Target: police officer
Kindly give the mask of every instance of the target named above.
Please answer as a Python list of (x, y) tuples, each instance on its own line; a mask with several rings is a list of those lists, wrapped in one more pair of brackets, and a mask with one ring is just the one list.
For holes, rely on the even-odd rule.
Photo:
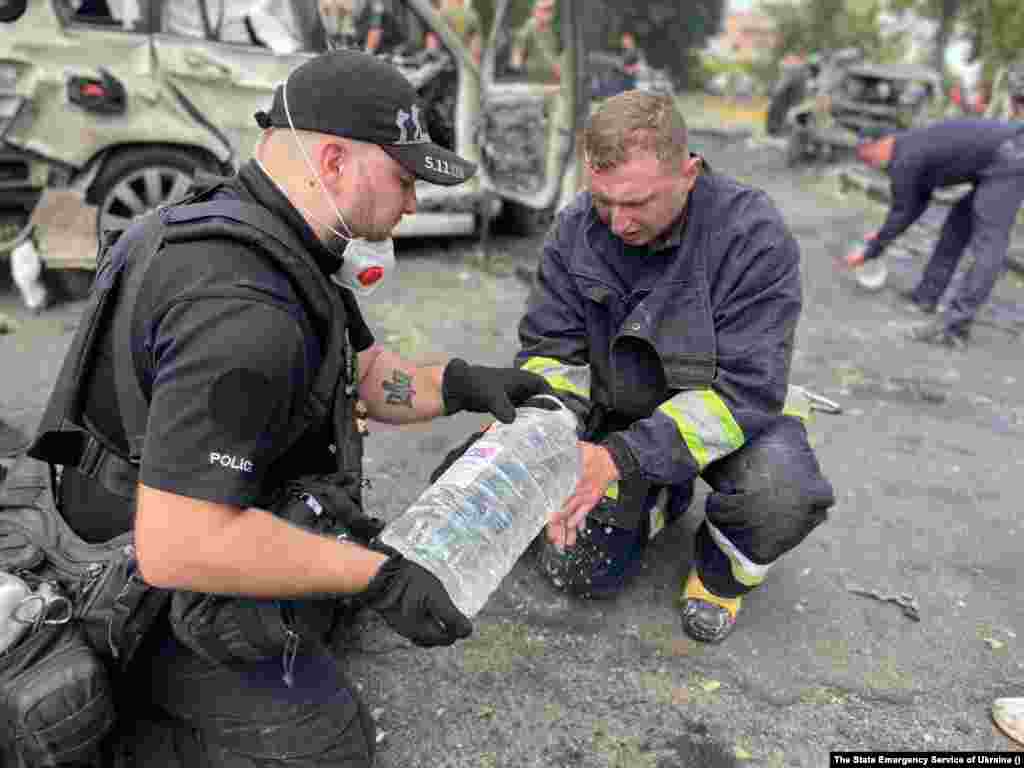
[(699, 156), (688, 153), (686, 122), (669, 97), (633, 90), (608, 98), (590, 117), (581, 141), (590, 187), (560, 213), (545, 243), (526, 312), (519, 326), (521, 346), (515, 364), (543, 375), (578, 414), (582, 427), (582, 474), (574, 491), (550, 521), (540, 551), (540, 564), (556, 586), (583, 596), (615, 595), (639, 569), (647, 539), (688, 509), (698, 474), (713, 488), (696, 539), (696, 556), (680, 594), (683, 630), (698, 641), (719, 643), (733, 630), (743, 596), (764, 581), (773, 563), (823, 521), (834, 500), (831, 486), (821, 473), (800, 417), (784, 413), (794, 336), (802, 305), (798, 246), (774, 205), (764, 193), (712, 172)]
[[(935, 315), (939, 301), (948, 286), (964, 253), (969, 250), (975, 258), (964, 280), (942, 315), (909, 331), (912, 339), (926, 343), (959, 348), (966, 346), (976, 314), (987, 301), (1005, 267), (1012, 228), (1024, 198), (1024, 123), (970, 118), (946, 120), (863, 144), (857, 148), (860, 159), (873, 167), (885, 170), (891, 179), (892, 197), (889, 213), (881, 229), (866, 238), (866, 247), (851, 251), (846, 258), (847, 267), (855, 268), (882, 255), (886, 247), (903, 233), (928, 209), (934, 189), (962, 184), (973, 184), (973, 190), (959, 199), (946, 218), (938, 241), (917, 287), (902, 295), (912, 310)], [(1017, 68), (1007, 75), (1013, 114), (1024, 118), (1024, 70)]]
[(560, 57), (560, 43), (553, 26), (555, 7), (555, 0), (535, 0), (532, 7), (532, 14), (515, 33), (509, 64), (511, 69), (517, 72), (523, 72), (530, 82), (557, 83), (560, 79), (561, 72)]
[[(85, 388), (86, 422), (118, 456), (139, 446), (138, 483), (134, 501), (110, 494), (93, 473), (65, 467), (59, 490), (65, 519), (84, 540), (105, 541), (134, 527), (139, 570), (149, 584), (181, 594), (234, 595), (270, 600), (348, 594), (381, 614), (394, 630), (421, 645), (449, 644), (470, 634), (471, 626), (433, 575), (396, 554), (309, 532), (267, 511), (276, 495), (298, 476), (328, 474), (360, 438), (349, 421), (332, 430), (320, 423), (292, 439), (293, 426), (303, 417), (324, 367), (333, 364), (336, 335), (343, 317), (349, 365), (331, 387), (343, 402), (359, 397), (366, 418), (397, 424), (421, 422), (463, 410), (490, 413), (511, 422), (516, 404), (548, 387), (541, 377), (518, 370), (475, 366), (456, 358), (443, 366), (417, 367), (375, 343), (354, 296), (369, 294), (395, 268), (390, 234), (404, 214), (416, 212), (416, 179), (452, 186), (470, 178), (475, 166), (432, 143), (421, 122), (413, 88), (395, 68), (363, 53), (337, 50), (304, 63), (276, 90), (270, 111), (256, 114), (264, 132), (252, 160), (234, 177), (196, 201), (160, 212), (166, 220), (196, 218), (190, 237), (167, 242), (145, 268), (129, 266), (121, 281), (134, 301), (115, 305), (113, 320)], [(373, 725), (355, 691), (328, 654), (292, 648), (282, 661), (217, 664), (194, 651), (164, 616), (133, 663), (130, 712), (155, 712), (135, 722), (147, 765), (252, 766), (289, 763), (288, 754), (301, 754), (294, 764), (370, 766), (374, 747)], [(258, 247), (265, 237), (243, 242), (216, 233), (216, 222), (255, 207), (271, 219), (267, 233), (295, 246), (284, 249), (287, 272)], [(135, 377), (147, 401), (148, 417), (139, 439), (125, 433), (123, 399), (111, 396), (125, 376)], [(330, 313), (313, 312), (305, 294), (329, 296)], [(128, 344), (112, 342), (118, 329), (126, 329)], [(121, 236), (131, 242), (136, 225)]]

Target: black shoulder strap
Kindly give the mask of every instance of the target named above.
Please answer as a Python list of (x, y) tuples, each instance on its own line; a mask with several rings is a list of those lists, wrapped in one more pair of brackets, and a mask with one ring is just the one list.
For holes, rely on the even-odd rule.
[(167, 229), (163, 209), (147, 214), (149, 220), (138, 240), (138, 248), (132, 248), (126, 262), (132, 266), (123, 286), (121, 303), (122, 311), (114, 313), (113, 323), (111, 327), (116, 353), (128, 354), (128, 361), (117, 361), (113, 367), (117, 400), (123, 426), (128, 439), (129, 454), (128, 459), (135, 465), (140, 459), (148, 419), (149, 403), (140, 386), (136, 372), (131, 334), (135, 303), (142, 281), (152, 260), (161, 249)]
[[(159, 246), (164, 227), (158, 213), (148, 215), (131, 228), (115, 243), (100, 254), (97, 271), (89, 301), (62, 365), (35, 438), (27, 451), (28, 455), (53, 465), (76, 466), (89, 476), (105, 471), (101, 460), (104, 449), (84, 426), (83, 382), (87, 381), (93, 363), (100, 329), (104, 327), (120, 294), (123, 274), (127, 266), (139, 258), (148, 258)], [(136, 398), (118, 404), (133, 418), (145, 418), (145, 401), (140, 392), (127, 394)], [(134, 486), (122, 467), (111, 465), (113, 491), (123, 496), (126, 482)]]
[[(114, 245), (102, 252), (90, 300), (63, 364), (36, 437), (27, 454), (53, 465), (75, 466), (86, 476), (97, 478), (111, 492), (130, 499), (133, 495), (148, 421), (148, 400), (139, 382), (131, 335), (133, 310), (144, 277), (164, 243), (223, 238), (245, 243), (268, 255), (288, 276), (307, 312), (315, 318), (314, 328), (322, 330), (322, 359), (304, 409), (287, 439), (288, 446), (313, 425), (325, 423), (337, 400), (337, 386), (354, 357), (345, 333), (346, 313), (339, 294), (308, 255), (305, 246), (289, 228), (263, 207), (231, 199), (206, 199), (212, 190), (206, 190), (180, 205), (152, 212), (131, 226)], [(87, 429), (84, 419), (83, 384), (88, 378), (100, 330), (110, 316), (116, 353), (130, 356), (114, 365), (116, 393), (129, 448), (129, 457), (120, 458)], [(252, 296), (251, 289), (239, 286), (237, 296)]]

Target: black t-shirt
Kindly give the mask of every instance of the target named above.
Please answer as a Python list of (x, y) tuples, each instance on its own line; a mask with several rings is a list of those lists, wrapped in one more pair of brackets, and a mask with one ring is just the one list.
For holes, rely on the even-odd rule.
[[(321, 359), (321, 341), (287, 277), (268, 258), (233, 240), (203, 241), (166, 245), (144, 278), (133, 314), (132, 338), (142, 386), (150, 401), (146, 438), (142, 452), (140, 481), (148, 486), (184, 496), (243, 507), (258, 504), (283, 482), (299, 474), (333, 471), (328, 424), (320, 434), (306, 436), (285, 453), (282, 442), (294, 418), (304, 406)], [(62, 485), (63, 510), (72, 528), (88, 541), (103, 541), (131, 529), (133, 507), (72, 471), (66, 471)], [(339, 269), (340, 259), (325, 248), (291, 204), (255, 163), (249, 163), (218, 194), (264, 205), (295, 230), (326, 274)], [(87, 387), (86, 418), (119, 449), (125, 452), (127, 443), (116, 400), (112, 359), (112, 335), (107, 328)], [(371, 346), (374, 339), (350, 291), (340, 289), (345, 300), (350, 339), (357, 353)], [(261, 287), (252, 299), (215, 296), (219, 291), (242, 282)]]

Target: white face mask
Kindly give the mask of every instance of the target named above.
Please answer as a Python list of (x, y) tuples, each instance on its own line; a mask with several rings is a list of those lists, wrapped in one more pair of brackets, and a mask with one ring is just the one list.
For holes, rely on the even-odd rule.
[(368, 296), (381, 286), (395, 268), (394, 242), (391, 237), (376, 241), (355, 237), (314, 166), (295, 130), (288, 104), (287, 79), (282, 87), (282, 100), (285, 113), (292, 134), (308, 168), (320, 186), (324, 195), (336, 213), (338, 220), (346, 230), (344, 234), (328, 224), (318, 222), (347, 244), (342, 255), (343, 266), (330, 277), (337, 284), (361, 296)]
[(396, 263), (393, 238), (389, 238), (383, 240), (371, 241), (362, 238), (350, 239), (344, 251), (342, 267), (330, 277), (335, 283), (351, 290), (359, 296), (368, 296), (376, 290), (393, 271)]

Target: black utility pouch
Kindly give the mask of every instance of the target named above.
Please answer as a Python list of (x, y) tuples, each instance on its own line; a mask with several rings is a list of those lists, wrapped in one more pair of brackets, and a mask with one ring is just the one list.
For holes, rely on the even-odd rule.
[[(281, 659), (284, 680), (290, 680), (291, 663), (305, 641), (307, 650), (320, 644), (337, 626), (357, 610), (350, 599), (329, 595), (299, 600), (256, 599), (181, 591), (172, 596), (169, 617), (173, 634), (178, 641), (211, 663), (226, 665)], [(317, 534), (366, 544), (384, 528), (384, 522), (364, 515), (351, 497), (351, 490), (337, 475), (307, 477), (290, 483), (272, 507), (277, 516)]]
[(74, 606), (73, 619), (80, 624), (84, 635), (96, 653), (125, 667), (169, 597), (169, 593), (146, 584), (139, 573), (131, 532), (106, 542), (94, 544), (82, 541), (67, 524), (54, 505), (46, 465), (28, 457), (22, 457), (12, 470), (7, 483), (0, 493), (0, 568), (13, 573), (30, 573), (34, 578), (56, 583)]
[(116, 714), (108, 673), (102, 662), (89, 646), (79, 625), (73, 621), (56, 624), (42, 622), (0, 657), (0, 751), (8, 768), (46, 768), (70, 764), (88, 764), (98, 758), (101, 743), (114, 727)]

